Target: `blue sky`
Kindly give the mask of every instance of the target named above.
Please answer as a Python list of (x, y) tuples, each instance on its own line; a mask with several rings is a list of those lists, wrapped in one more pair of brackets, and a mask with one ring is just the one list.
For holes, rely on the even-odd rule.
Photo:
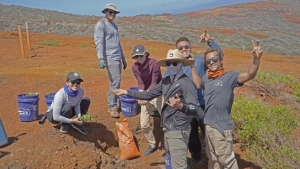
[(133, 16), (141, 14), (151, 14), (170, 13), (174, 14), (194, 11), (212, 8), (231, 4), (240, 3), (259, 1), (260, 0), (115, 0), (111, 1), (103, 0), (65, 0), (61, 1), (57, 0), (0, 0), (0, 3), (8, 5), (19, 5), (27, 7), (52, 10), (63, 12), (76, 14), (91, 15), (95, 15), (97, 16), (102, 15), (101, 11), (107, 3), (112, 3), (116, 4), (117, 8), (121, 11), (120, 16)]

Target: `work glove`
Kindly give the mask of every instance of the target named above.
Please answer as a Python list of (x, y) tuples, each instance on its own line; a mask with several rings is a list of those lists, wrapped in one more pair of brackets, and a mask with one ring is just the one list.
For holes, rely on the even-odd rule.
[(100, 59), (98, 64), (100, 68), (100, 69), (104, 69), (106, 66), (105, 62), (103, 61), (105, 60)]
[(122, 59), (123, 67), (124, 71), (127, 67), (127, 63), (125, 59)]

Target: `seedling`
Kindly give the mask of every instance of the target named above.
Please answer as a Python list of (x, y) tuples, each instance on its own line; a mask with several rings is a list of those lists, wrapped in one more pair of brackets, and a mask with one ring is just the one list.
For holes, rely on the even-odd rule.
[(87, 121), (91, 121), (94, 117), (93, 115), (92, 117), (88, 111), (86, 114), (82, 115), (80, 119), (79, 120), (86, 122)]
[(34, 96), (38, 96), (39, 94), (39, 92), (35, 93), (30, 92), (26, 94), (26, 97)]

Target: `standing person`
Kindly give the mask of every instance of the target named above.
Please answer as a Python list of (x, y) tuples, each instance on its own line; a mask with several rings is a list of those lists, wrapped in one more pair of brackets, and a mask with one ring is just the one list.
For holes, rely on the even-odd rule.
[(153, 88), (147, 91), (139, 92), (135, 91), (118, 89), (113, 91), (117, 96), (123, 95), (127, 95), (138, 99), (147, 100), (151, 100), (163, 94), (165, 101), (162, 108), (161, 113), (161, 126), (165, 132), (164, 134), (165, 142), (165, 146), (167, 151), (171, 156), (171, 163), (173, 169), (184, 169), (188, 168), (187, 163), (187, 149), (188, 143), (191, 127), (189, 123), (188, 115), (192, 115), (194, 116), (201, 113), (203, 117), (203, 112), (197, 105), (196, 98), (195, 87), (193, 83), (190, 78), (185, 75), (182, 70), (182, 66), (186, 66), (193, 65), (194, 61), (185, 59), (182, 54), (178, 49), (168, 51), (167, 58), (159, 61), (156, 63), (160, 66), (167, 67), (168, 71), (170, 72), (170, 76), (165, 77)]
[[(192, 116), (189, 116), (189, 118), (191, 126), (191, 133), (189, 139), (189, 145), (188, 145), (190, 153), (191, 153), (192, 161), (194, 163), (200, 162), (202, 158), (201, 157), (201, 143), (199, 137), (198, 126), (200, 126), (201, 131), (203, 135), (205, 135), (205, 131), (203, 122), (201, 118)], [(197, 73), (201, 78), (205, 73), (206, 75), (206, 70), (207, 68), (203, 61), (203, 55), (193, 57), (191, 53), (192, 53), (192, 47), (190, 42), (188, 38), (184, 37), (180, 37), (176, 42), (176, 48), (179, 49), (185, 59), (194, 59), (195, 63), (194, 66), (196, 69)], [(207, 43), (210, 48), (217, 48), (221, 52), (221, 56), (223, 56), (223, 52), (219, 45), (215, 42), (206, 31), (204, 33), (200, 35), (200, 39), (199, 42), (202, 43)], [(197, 105), (201, 107), (204, 112), (205, 107), (204, 94), (203, 90), (199, 89), (200, 90), (196, 90), (197, 104)], [(192, 71), (190, 66), (183, 66), (183, 71), (192, 81)], [(168, 76), (170, 74), (169, 73), (167, 69), (164, 76)]]
[[(83, 81), (78, 73), (74, 72), (70, 72), (67, 76), (65, 86), (58, 91), (55, 95), (54, 99), (51, 105), (47, 111), (47, 118), (51, 123), (55, 124), (62, 123), (60, 128), (60, 132), (64, 133), (68, 133), (69, 127), (70, 125), (79, 132), (83, 134), (87, 134), (87, 130), (83, 127), (83, 121), (79, 120), (83, 114), (87, 113), (90, 103), (90, 98), (84, 97), (84, 90), (79, 86)], [(75, 115), (77, 118), (72, 119)]]
[(230, 71), (226, 72), (223, 67), (223, 58), (218, 49), (211, 48), (206, 51), (204, 58), (206, 65), (208, 68), (208, 74), (200, 78), (197, 73), (195, 67), (192, 68), (193, 81), (197, 88), (204, 89), (206, 98), (205, 102), (204, 120), (205, 128), (206, 152), (209, 158), (208, 167), (210, 169), (219, 169), (224, 168), (237, 169), (238, 167), (232, 148), (232, 141), (233, 124), (230, 117), (231, 108), (233, 103), (234, 95), (233, 88), (241, 86), (246, 82), (254, 78), (258, 70), (262, 53), (262, 51), (259, 45), (259, 41), (257, 41), (255, 45), (252, 40), (253, 49), (252, 53), (253, 57), (252, 63), (246, 73), (241, 73)]
[(123, 63), (123, 69), (126, 70), (127, 64), (122, 49), (119, 39), (119, 35), (117, 26), (113, 22), (116, 16), (119, 12), (114, 4), (107, 4), (105, 8), (101, 12), (105, 14), (105, 17), (98, 21), (95, 27), (94, 32), (94, 39), (96, 46), (100, 69), (106, 68), (107, 70), (110, 81), (110, 86), (108, 96), (108, 111), (112, 117), (116, 118), (120, 117), (117, 111), (119, 105), (118, 103), (117, 96), (113, 95), (111, 91), (120, 87), (121, 75), (121, 68)]
[[(150, 53), (146, 52), (144, 45), (138, 44), (133, 49), (132, 58), (136, 61), (132, 67), (132, 71), (137, 80), (138, 84), (138, 91), (147, 91), (151, 89), (159, 83), (162, 79), (160, 68), (156, 63), (158, 62), (154, 59), (149, 57)], [(162, 96), (158, 96), (158, 97), (153, 99), (149, 101), (145, 100), (137, 100), (141, 107), (141, 111), (140, 120), (141, 128), (146, 138), (150, 145), (148, 149), (144, 151), (144, 156), (149, 155), (155, 151), (156, 147), (156, 143), (154, 135), (152, 130), (150, 126), (150, 113), (155, 106), (160, 114), (162, 106)]]

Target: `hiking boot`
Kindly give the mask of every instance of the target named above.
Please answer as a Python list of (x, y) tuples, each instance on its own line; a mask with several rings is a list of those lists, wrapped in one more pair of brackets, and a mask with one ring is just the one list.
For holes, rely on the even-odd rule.
[(112, 109), (112, 110), (109, 109), (108, 111), (113, 118), (119, 118), (120, 117), (119, 114), (116, 109)]
[(149, 148), (145, 150), (143, 155), (146, 156), (147, 156), (154, 152), (155, 150), (156, 149), (151, 147), (153, 146), (149, 146)]
[(64, 133), (68, 133), (69, 126), (70, 125), (66, 123), (62, 123), (60, 128), (60, 132)]
[(87, 130), (82, 126), (84, 125), (79, 125), (72, 123), (71, 126), (78, 131), (83, 134), (87, 134)]

